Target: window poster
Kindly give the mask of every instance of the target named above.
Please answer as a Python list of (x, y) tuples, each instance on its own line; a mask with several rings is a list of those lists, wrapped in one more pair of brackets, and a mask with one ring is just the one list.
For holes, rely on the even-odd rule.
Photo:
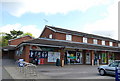
[(48, 52), (48, 62), (56, 62), (57, 57), (59, 60), (60, 58), (60, 52)]
[(40, 58), (48, 58), (48, 52), (44, 51), (35, 51), (31, 50), (30, 53), (29, 57), (32, 58), (36, 57), (36, 56)]

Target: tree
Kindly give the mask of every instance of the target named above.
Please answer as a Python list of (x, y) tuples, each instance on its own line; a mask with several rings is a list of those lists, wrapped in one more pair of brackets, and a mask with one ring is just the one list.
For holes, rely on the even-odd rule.
[(6, 38), (5, 40), (6, 33), (4, 32), (0, 32), (0, 45), (1, 47), (9, 45), (8, 44), (8, 40)]
[(1, 47), (6, 46), (8, 45), (8, 40), (16, 38), (23, 34), (23, 31), (18, 30), (20, 31), (13, 30), (11, 31), (9, 32), (11, 33), (8, 33), (0, 32), (0, 46), (3, 46)]
[(23, 31), (18, 30), (20, 31), (13, 30), (9, 32), (11, 33), (9, 34), (10, 33), (6, 33), (5, 39), (9, 40), (12, 39), (16, 38), (24, 33), (23, 32)]
[(20, 31), (18, 31), (14, 30), (10, 31), (10, 33), (8, 33), (0, 32), (0, 46), (3, 46), (1, 47), (6, 46), (8, 45), (8, 41), (11, 39), (13, 39), (19, 37), (25, 36), (28, 35), (32, 37), (34, 37), (31, 33), (27, 32), (28, 33), (23, 33), (23, 31), (18, 30)]
[(33, 33), (26, 32), (28, 33), (23, 33), (20, 37), (28, 35), (32, 37), (35, 37), (31, 34)]

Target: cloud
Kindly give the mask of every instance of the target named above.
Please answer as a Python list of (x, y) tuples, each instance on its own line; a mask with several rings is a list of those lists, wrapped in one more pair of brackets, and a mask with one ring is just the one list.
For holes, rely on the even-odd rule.
[(83, 31), (90, 33), (98, 34), (99, 35), (106, 36), (111, 38), (118, 39), (118, 1), (116, 1), (114, 0), (114, 3), (108, 7), (106, 15), (104, 12), (103, 15), (104, 13), (106, 17), (103, 19), (95, 21), (97, 22), (92, 23), (88, 23), (84, 25), (84, 27)]
[(16, 23), (18, 24), (10, 24), (0, 27), (0, 32), (3, 32), (10, 33), (10, 31), (14, 30), (12, 29), (16, 30), (20, 30), (24, 32), (24, 33), (28, 32), (33, 34), (33, 36), (38, 37), (40, 36), (41, 30), (36, 27), (38, 26), (34, 25), (30, 25), (22, 26), (23, 25)]
[(65, 14), (69, 12), (74, 10), (78, 10), (84, 12), (88, 10), (89, 8), (100, 5), (106, 5), (110, 3), (112, 1), (110, 0), (16, 0), (16, 2), (14, 1), (5, 2), (2, 0), (3, 4), (2, 3), (3, 7), (3, 11), (4, 10), (11, 14), (11, 15), (19, 17), (26, 13), (30, 12), (31, 13), (39, 13), (52, 14), (61, 13)]

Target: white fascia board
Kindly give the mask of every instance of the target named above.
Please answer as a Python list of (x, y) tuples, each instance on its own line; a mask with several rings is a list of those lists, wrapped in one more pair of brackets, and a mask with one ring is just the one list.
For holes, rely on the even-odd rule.
[(57, 31), (53, 29), (47, 26), (46, 25), (47, 28), (55, 32)]
[(11, 46), (16, 47), (18, 45), (8, 45)]
[(38, 38), (41, 39), (52, 41), (65, 42), (69, 43), (73, 43), (74, 45), (74, 43), (78, 44), (82, 44), (85, 45), (83, 44), (87, 45), (98, 46), (105, 47), (116, 48), (120, 48), (120, 47), (107, 46), (103, 45), (95, 44), (86, 43), (76, 42), (64, 40), (51, 39), (42, 38)]
[(96, 49), (83, 48), (71, 47), (66, 47), (64, 48), (70, 48), (77, 49), (88, 50), (99, 51), (103, 51), (116, 52), (120, 52), (120, 51), (108, 50)]
[(38, 44), (25, 43), (22, 43), (22, 44), (18, 46), (18, 48), (24, 45), (33, 45), (40, 46), (44, 46), (55, 47), (59, 47), (60, 48), (64, 46), (58, 46), (50, 45)]
[(62, 46), (57, 46), (49, 45), (37, 44), (25, 43), (23, 43), (16, 48), (18, 48), (24, 45), (31, 45), (44, 46), (54, 47), (63, 48), (63, 47), (66, 48), (78, 49), (87, 50), (93, 50), (96, 51), (94, 50), (99, 51), (105, 51), (116, 52), (120, 52), (120, 51), (108, 50), (97, 49), (93, 49), (83, 48), (74, 47)]

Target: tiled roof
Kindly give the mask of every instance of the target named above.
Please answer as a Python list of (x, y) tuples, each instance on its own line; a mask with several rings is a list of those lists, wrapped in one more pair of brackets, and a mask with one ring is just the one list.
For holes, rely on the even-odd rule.
[(34, 44), (44, 46), (60, 47), (68, 48), (79, 49), (84, 49), (95, 50), (108, 51), (114, 51), (118, 52), (119, 51), (120, 53), (120, 48), (116, 47), (106, 46), (99, 45), (84, 43), (77, 42), (67, 41), (60, 40), (50, 39), (46, 39), (40, 38), (42, 39), (35, 39), (24, 42), (22, 43), (25, 44), (23, 43), (28, 44)]
[(76, 31), (74, 31), (66, 29), (55, 27), (46, 25), (45, 27), (46, 27), (54, 31), (55, 32), (59, 32), (73, 35), (77, 35), (86, 37), (90, 38), (94, 38), (104, 40), (108, 40), (112, 42), (120, 42), (120, 41), (107, 37), (100, 36), (92, 34), (85, 33)]

